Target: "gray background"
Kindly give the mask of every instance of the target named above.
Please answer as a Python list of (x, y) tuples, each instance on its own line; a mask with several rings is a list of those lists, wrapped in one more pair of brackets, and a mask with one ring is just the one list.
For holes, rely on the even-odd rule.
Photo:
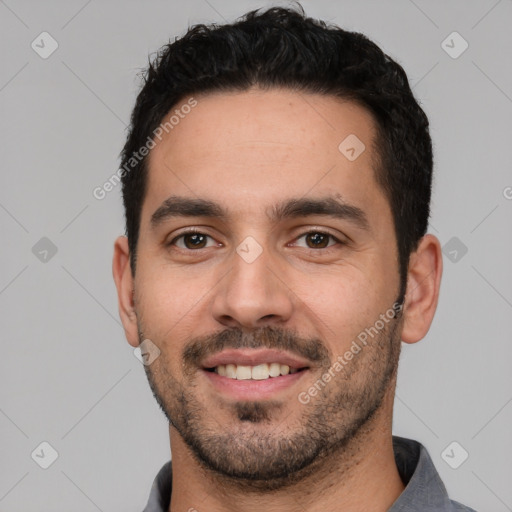
[[(119, 186), (100, 202), (91, 193), (115, 172), (139, 81), (135, 74), (146, 65), (148, 55), (193, 23), (231, 20), (250, 9), (268, 5), (264, 0), (126, 1), (24, 1), (0, 0), (0, 68), (1, 146), (0, 222), (2, 233), (0, 296), (2, 343), (0, 401), (0, 511), (142, 511), (156, 472), (170, 456), (166, 420), (152, 397), (142, 368), (122, 332), (111, 270), (113, 241), (124, 229)], [(512, 241), (511, 234), (512, 194), (512, 57), (512, 1), (318, 1), (303, 1), (307, 14), (365, 33), (405, 67), (416, 94), (430, 119), (435, 150), (436, 174), (431, 230), (445, 246), (445, 269), (438, 312), (428, 337), (415, 346), (404, 346), (397, 392), (394, 433), (424, 442), (452, 497), (485, 512), (512, 511), (511, 459), (512, 389), (511, 383)], [(30, 455), (45, 440), (60, 454), (48, 469), (42, 469)], [(60, 46), (45, 60), (30, 46), (46, 30)], [(470, 457), (454, 470), (441, 454), (454, 440), (460, 444), (446, 452), (452, 465), (461, 461), (461, 445)], [(444, 39), (456, 30), (470, 45), (457, 59), (448, 55), (461, 49), (462, 39)], [(47, 241), (46, 236), (58, 249), (53, 256)]]

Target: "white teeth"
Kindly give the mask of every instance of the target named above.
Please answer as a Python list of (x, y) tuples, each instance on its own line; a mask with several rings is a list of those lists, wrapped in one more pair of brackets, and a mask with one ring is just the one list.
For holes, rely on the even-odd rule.
[(280, 375), (281, 371), (281, 365), (278, 363), (271, 363), (269, 369), (269, 373), (271, 377), (276, 377)]
[(261, 380), (268, 379), (270, 374), (269, 373), (269, 365), (265, 363), (252, 367), (252, 379), (255, 380)]
[(226, 377), (236, 379), (236, 365), (232, 364), (229, 364), (225, 366), (226, 370)]
[(250, 366), (246, 366), (238, 365), (236, 368), (236, 378), (239, 380), (246, 380), (251, 379), (252, 375), (251, 368)]
[(264, 380), (273, 377), (277, 377), (281, 375), (293, 374), (299, 371), (297, 368), (290, 368), (289, 366), (278, 363), (272, 363), (270, 364), (265, 363), (254, 366), (236, 365), (234, 364), (220, 365), (215, 368), (215, 372), (222, 376), (234, 379), (243, 380)]

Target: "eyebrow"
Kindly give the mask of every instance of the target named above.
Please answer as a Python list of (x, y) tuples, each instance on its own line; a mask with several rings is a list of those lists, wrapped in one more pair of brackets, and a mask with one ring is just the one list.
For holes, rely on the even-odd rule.
[[(318, 215), (332, 217), (337, 219), (350, 221), (363, 230), (370, 231), (370, 226), (365, 212), (360, 208), (329, 196), (318, 198), (293, 198), (282, 201), (270, 207), (267, 211), (268, 218), (275, 223), (286, 219), (313, 216)], [(180, 217), (202, 217), (215, 218), (222, 221), (227, 221), (229, 214), (221, 205), (209, 200), (172, 195), (166, 199), (156, 211), (151, 216), (150, 225), (154, 229), (169, 219)]]

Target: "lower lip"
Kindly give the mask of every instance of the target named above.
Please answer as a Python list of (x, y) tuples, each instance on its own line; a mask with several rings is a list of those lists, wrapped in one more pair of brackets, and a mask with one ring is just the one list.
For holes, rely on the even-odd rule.
[(307, 369), (291, 374), (283, 375), (262, 380), (241, 380), (225, 377), (213, 372), (202, 370), (203, 373), (216, 390), (238, 400), (255, 400), (268, 398), (282, 390), (288, 389), (300, 380), (308, 370)]

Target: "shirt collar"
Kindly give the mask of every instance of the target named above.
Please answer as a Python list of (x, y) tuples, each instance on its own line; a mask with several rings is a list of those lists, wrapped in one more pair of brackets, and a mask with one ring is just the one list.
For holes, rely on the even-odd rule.
[(421, 510), (423, 512), (452, 510), (446, 489), (437, 472), (426, 448), (416, 441), (399, 437), (393, 435), (393, 448), (398, 471), (403, 482), (406, 487), (402, 493), (393, 504), (388, 512), (400, 512)]

